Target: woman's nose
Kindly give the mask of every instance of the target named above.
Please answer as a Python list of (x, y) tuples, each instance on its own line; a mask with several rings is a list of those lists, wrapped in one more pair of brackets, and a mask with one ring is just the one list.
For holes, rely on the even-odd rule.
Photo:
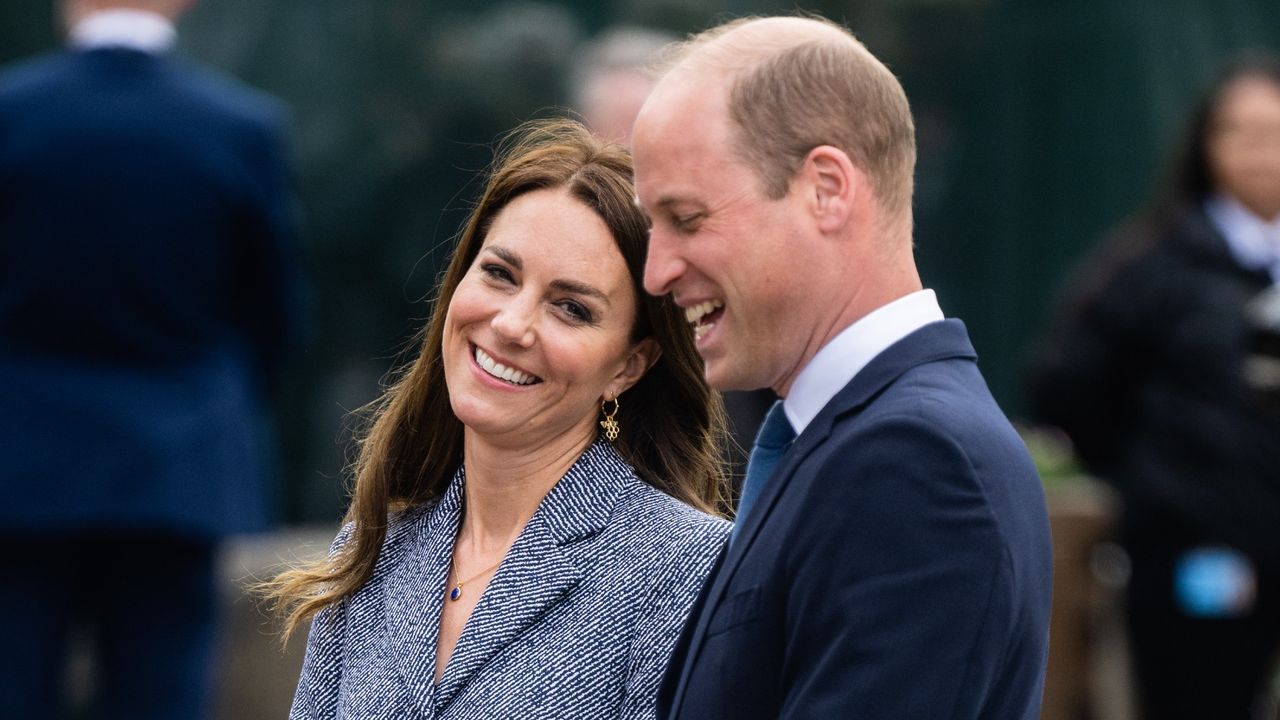
[(499, 309), (491, 321), (491, 326), (501, 339), (522, 347), (527, 347), (533, 343), (534, 333), (536, 303), (515, 298)]

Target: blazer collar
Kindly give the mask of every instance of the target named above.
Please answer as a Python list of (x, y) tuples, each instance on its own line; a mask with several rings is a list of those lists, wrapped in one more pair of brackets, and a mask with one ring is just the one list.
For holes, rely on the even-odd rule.
[(69, 38), (71, 46), (79, 50), (89, 50), (107, 48), (120, 48), (155, 54), (167, 52), (172, 49), (176, 41), (176, 31), (172, 21), (161, 14), (143, 10), (118, 8), (94, 12), (71, 28)]
[(811, 425), (819, 426), (822, 437), (829, 434), (836, 421), (845, 415), (866, 405), (903, 374), (916, 366), (947, 359), (963, 359), (976, 361), (977, 355), (968, 337), (964, 323), (958, 319), (949, 319), (925, 325), (890, 346), (866, 365), (818, 414)]
[[(800, 463), (831, 434), (836, 422), (863, 409), (903, 374), (915, 367), (929, 363), (953, 359), (976, 361), (977, 356), (969, 340), (963, 322), (957, 319), (949, 319), (922, 327), (891, 346), (874, 359), (837, 394), (798, 438), (777, 469), (757, 501), (757, 508), (745, 522), (730, 548), (726, 559), (724, 577), (731, 575)], [(719, 598), (713, 593), (710, 598), (714, 602)]]
[(1168, 234), (1168, 240), (1206, 265), (1228, 272), (1232, 272), (1255, 279), (1263, 286), (1274, 282), (1268, 268), (1247, 268), (1242, 265), (1231, 250), (1230, 243), (1222, 232), (1209, 217), (1203, 207), (1196, 206), (1182, 209), (1177, 217), (1178, 221)]
[(927, 324), (893, 344), (864, 367), (819, 413), (798, 437), (777, 468), (756, 502), (755, 508), (726, 551), (722, 567), (711, 579), (712, 585), (690, 641), (690, 646), (673, 699), (672, 708), (679, 708), (690, 671), (696, 661), (706, 634), (707, 625), (735, 572), (799, 465), (830, 436), (836, 422), (863, 409), (908, 370), (924, 364), (949, 359), (976, 360), (977, 356), (969, 340), (963, 322), (956, 318)]
[(546, 496), (508, 552), (470, 616), (439, 684), (434, 683), (439, 620), (444, 600), (449, 563), (461, 519), (465, 473), (460, 467), (442, 498), (419, 515), (407, 518), (404, 556), (391, 568), (383, 589), (390, 646), (409, 692), (426, 718), (440, 714), (488, 662), (540, 620), (577, 585), (583, 574), (582, 559), (572, 552), (571, 544), (598, 533), (607, 523), (627, 484), (641, 482), (608, 442), (598, 440), (583, 453)]
[(552, 488), (535, 513), (545, 522), (547, 530), (560, 546), (594, 535), (605, 527), (625, 486), (640, 481), (634, 470), (618, 453), (612, 444), (602, 439), (597, 439), (575, 462), (561, 480)]

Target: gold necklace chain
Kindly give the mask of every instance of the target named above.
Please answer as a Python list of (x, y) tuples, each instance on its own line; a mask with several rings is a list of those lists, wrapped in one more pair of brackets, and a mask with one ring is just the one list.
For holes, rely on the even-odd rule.
[[(451, 601), (456, 601), (460, 599), (463, 586), (492, 571), (499, 567), (505, 556), (492, 565), (464, 581), (458, 580), (448, 592), (448, 596)], [(455, 553), (451, 558), (450, 575), (456, 580), (458, 576)]]

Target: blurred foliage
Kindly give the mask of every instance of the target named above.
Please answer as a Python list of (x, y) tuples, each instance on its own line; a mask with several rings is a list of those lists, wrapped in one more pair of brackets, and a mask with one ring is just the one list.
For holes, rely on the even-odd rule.
[[(298, 194), (305, 218), (304, 247), (319, 297), (316, 337), (295, 370), (280, 406), (288, 485), (288, 518), (333, 521), (341, 507), (352, 411), (377, 397), (381, 377), (401, 358), (428, 312), (432, 287), (498, 135), (530, 116), (560, 112), (569, 95), (564, 83), (581, 43), (612, 23), (633, 22), (685, 33), (732, 15), (794, 11), (796, 4), (758, 0), (505, 0), (206, 0), (182, 23), (182, 50), (281, 97), (292, 108)], [(1019, 365), (1062, 276), (1098, 235), (1145, 199), (1186, 112), (1221, 60), (1238, 47), (1280, 45), (1280, 4), (1270, 0), (847, 0), (798, 3), (801, 7), (845, 22), (900, 75), (914, 104), (920, 147), (916, 205), (918, 255), (926, 283), (937, 289), (945, 312), (965, 319), (996, 397), (1015, 415), (1020, 407)], [(0, 5), (0, 62), (55, 46), (50, 0), (4, 0)]]
[(1075, 455), (1070, 439), (1062, 432), (1050, 427), (1035, 427), (1019, 426), (1018, 431), (1024, 442), (1046, 487), (1052, 487), (1080, 483), (1087, 480), (1087, 475)]

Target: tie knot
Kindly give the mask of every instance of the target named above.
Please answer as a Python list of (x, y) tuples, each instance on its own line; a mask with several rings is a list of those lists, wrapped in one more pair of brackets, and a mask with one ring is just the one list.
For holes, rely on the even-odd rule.
[(791, 442), (796, 438), (796, 434), (785, 414), (782, 401), (776, 401), (770, 409), (765, 418), (757, 435), (756, 442), (757, 446), (774, 449), (782, 448)]

